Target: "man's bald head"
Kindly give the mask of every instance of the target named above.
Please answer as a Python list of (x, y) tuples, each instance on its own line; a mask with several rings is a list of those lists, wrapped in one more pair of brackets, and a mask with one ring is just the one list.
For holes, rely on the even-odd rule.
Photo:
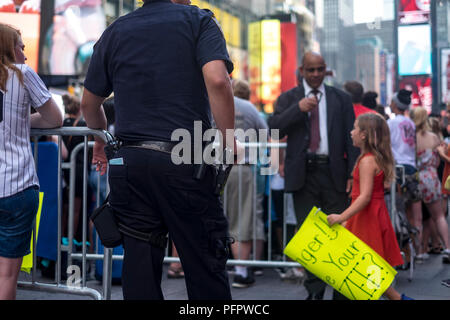
[(311, 52), (306, 52), (303, 57), (301, 62), (301, 66), (303, 66), (306, 64), (304, 63), (309, 63), (313, 61), (319, 61), (319, 60), (324, 64), (325, 64), (325, 60), (323, 58), (320, 53), (309, 51)]
[(325, 61), (322, 56), (318, 53), (312, 52), (308, 52), (303, 56), (301, 65), (299, 69), (300, 73), (307, 83), (311, 88), (316, 89), (321, 86), (325, 77), (326, 71), (326, 66)]

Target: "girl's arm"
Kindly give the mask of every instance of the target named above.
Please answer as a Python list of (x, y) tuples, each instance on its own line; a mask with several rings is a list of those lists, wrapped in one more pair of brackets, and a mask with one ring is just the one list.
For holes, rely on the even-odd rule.
[(329, 225), (331, 226), (337, 223), (342, 223), (346, 221), (356, 214), (364, 209), (368, 205), (371, 200), (375, 175), (377, 174), (378, 167), (373, 156), (369, 156), (361, 159), (359, 164), (360, 182), (360, 194), (352, 204), (345, 211), (340, 214), (331, 214), (327, 217)]
[(450, 162), (450, 157), (447, 156), (447, 153), (448, 147), (443, 141), (437, 148), (437, 150), (442, 160), (444, 160), (446, 162)]

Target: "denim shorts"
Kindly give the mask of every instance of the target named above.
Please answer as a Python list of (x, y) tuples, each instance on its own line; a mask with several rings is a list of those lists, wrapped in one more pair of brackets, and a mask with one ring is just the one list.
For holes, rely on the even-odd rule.
[(0, 199), (0, 256), (7, 258), (19, 258), (30, 254), (30, 244), (33, 227), (39, 203), (39, 190), (35, 185), (11, 196)]

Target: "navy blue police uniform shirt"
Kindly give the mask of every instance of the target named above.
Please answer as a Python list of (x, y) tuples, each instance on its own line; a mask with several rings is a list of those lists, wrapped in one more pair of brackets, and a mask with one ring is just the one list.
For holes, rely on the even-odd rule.
[(189, 130), (194, 138), (194, 121), (201, 121), (203, 130), (211, 128), (210, 106), (201, 68), (207, 63), (214, 60), (223, 60), (230, 74), (234, 68), (228, 54), (224, 37), (211, 12), (192, 6), (174, 4), (167, 0), (158, 0), (148, 2), (134, 12), (119, 18), (108, 27), (95, 45), (88, 71), (84, 84), (89, 91), (98, 96), (107, 97), (114, 91), (116, 116), (115, 131), (116, 136), (123, 140), (132, 141), (148, 140), (171, 141), (172, 132), (177, 129), (184, 128)]

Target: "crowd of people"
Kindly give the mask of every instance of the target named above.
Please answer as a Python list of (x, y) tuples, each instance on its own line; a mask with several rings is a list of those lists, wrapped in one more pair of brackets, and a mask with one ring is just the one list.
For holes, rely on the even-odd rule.
[[(25, 63), (24, 48), (19, 30), (0, 24), (0, 84), (1, 94), (0, 131), (9, 133), (0, 135), (0, 161), (0, 239), (0, 299), (14, 299), (22, 257), (28, 253), (32, 227), (37, 207), (38, 181), (31, 152), (29, 137), (30, 127), (41, 128), (84, 126), (97, 129), (113, 129), (123, 145), (109, 160), (104, 152), (105, 143), (97, 138), (89, 161), (93, 163), (91, 175), (104, 174), (109, 167), (109, 202), (119, 223), (132, 232), (123, 234), (124, 258), (122, 282), (125, 299), (164, 299), (160, 286), (167, 232), (170, 236), (172, 255), (180, 257), (181, 263), (169, 265), (168, 277), (185, 278), (189, 299), (231, 299), (226, 265), (228, 257), (243, 261), (251, 259), (263, 260), (269, 221), (273, 220), (275, 244), (281, 252), (284, 238), (291, 237), (302, 224), (313, 206), (320, 207), (328, 216), (329, 225), (340, 223), (364, 241), (394, 267), (404, 267), (407, 263), (400, 252), (406, 250), (398, 240), (389, 215), (390, 204), (384, 200), (394, 182), (405, 208), (405, 214), (413, 230), (414, 249), (407, 258), (423, 263), (433, 254), (442, 254), (442, 263), (450, 263), (447, 178), (450, 174), (450, 135), (443, 123), (430, 117), (423, 107), (411, 109), (411, 92), (403, 89), (396, 92), (390, 104), (391, 116), (377, 102), (376, 92), (365, 92), (360, 82), (348, 81), (341, 89), (325, 84), (327, 65), (319, 53), (308, 52), (303, 56), (298, 72), (297, 86), (281, 94), (274, 105), (274, 113), (266, 119), (250, 101), (250, 87), (245, 81), (229, 79), (234, 66), (228, 56), (223, 35), (209, 12), (172, 5), (167, 1), (146, 1), (141, 12), (133, 13), (136, 19), (120, 19), (108, 28), (96, 46), (85, 82), (83, 97), (64, 96), (65, 119), (40, 78)], [(168, 139), (177, 127), (190, 127), (197, 118), (208, 128), (214, 123), (225, 139), (225, 149), (238, 154), (240, 141), (228, 135), (227, 129), (279, 129), (279, 140), (288, 143), (285, 150), (275, 150), (279, 156), (279, 172), (270, 178), (261, 176), (244, 152), (242, 163), (231, 170), (225, 191), (220, 198), (214, 192), (216, 172), (209, 168), (199, 175), (196, 166), (173, 164), (168, 157), (174, 147)], [(146, 15), (161, 21), (161, 27), (173, 32), (157, 10), (167, 10), (178, 23), (187, 24), (174, 35), (181, 42), (169, 41), (160, 47), (161, 53), (147, 56), (139, 53), (154, 50), (152, 41), (161, 40), (161, 32), (153, 30), (142, 36), (148, 39), (137, 48), (116, 35), (144, 24)], [(302, 278), (310, 300), (323, 300), (326, 284), (304, 268), (291, 268), (282, 277)], [(234, 273), (232, 284), (234, 288), (247, 288), (255, 282), (254, 275), (263, 273), (261, 268), (249, 268), (239, 263), (228, 271)], [(78, 229), (82, 192), (82, 175), (76, 175), (74, 228)], [(192, 59), (174, 59), (179, 69), (166, 62), (174, 54), (173, 42), (192, 54)], [(391, 300), (411, 300), (391, 286), (384, 294)], [(63, 138), (68, 158), (79, 141), (76, 136)], [(290, 194), (293, 203), (290, 219), (283, 215), (285, 194)], [(125, 57), (134, 52), (136, 68), (113, 68), (126, 63)], [(197, 46), (191, 49), (190, 34), (187, 30), (199, 32)], [(268, 212), (267, 194), (273, 192), (273, 212)], [(81, 152), (77, 159), (77, 172), (81, 174), (84, 161)], [(333, 299), (345, 299), (339, 292), (334, 291)], [(136, 83), (112, 80), (137, 78)], [(149, 241), (142, 241), (136, 234), (148, 236)], [(115, 41), (119, 38), (125, 41), (121, 47)], [(31, 106), (38, 112), (28, 115)], [(113, 93), (115, 100), (104, 100)], [(4, 109), (4, 100), (12, 107)], [(168, 78), (169, 70), (177, 73)], [(450, 105), (446, 115), (450, 121)], [(281, 234), (285, 228), (290, 235)], [(146, 90), (151, 83), (153, 91)], [(173, 1), (187, 5), (186, 1)]]

